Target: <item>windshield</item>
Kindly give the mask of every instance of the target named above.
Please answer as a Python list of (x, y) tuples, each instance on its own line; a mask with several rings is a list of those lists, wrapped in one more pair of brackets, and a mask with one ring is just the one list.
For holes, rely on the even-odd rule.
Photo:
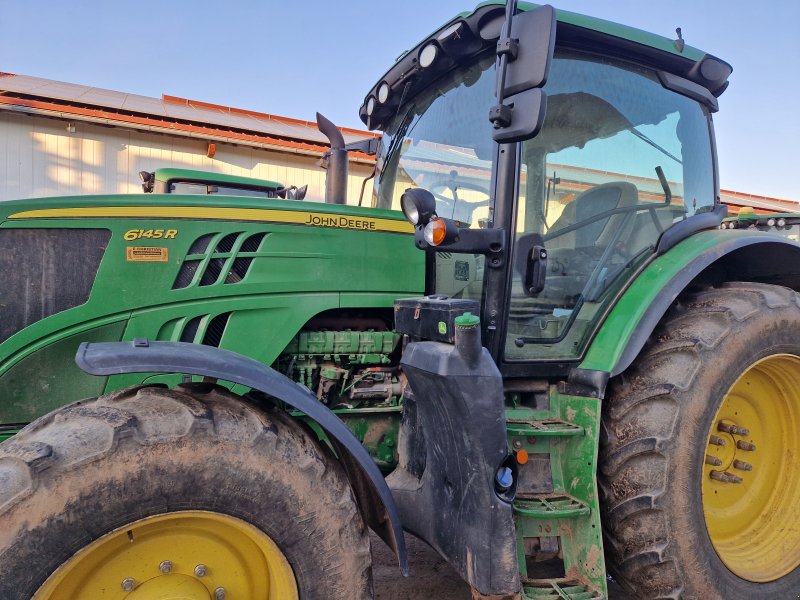
[(401, 106), (396, 117), (386, 130), (378, 153), (373, 206), (400, 210), (400, 197), (407, 188), (421, 187), (430, 191), (437, 198), (437, 215), (459, 221), (462, 227), (486, 225), (490, 212), (490, 198), (493, 150), (488, 110), (492, 104), (495, 78), (494, 55), (489, 54), (470, 68), (462, 69), (447, 75), (406, 104)]

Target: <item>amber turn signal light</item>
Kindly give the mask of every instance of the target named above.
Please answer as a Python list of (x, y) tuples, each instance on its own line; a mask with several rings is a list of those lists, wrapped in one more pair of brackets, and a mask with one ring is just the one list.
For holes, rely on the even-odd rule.
[(437, 217), (433, 217), (425, 227), (423, 232), (425, 241), (432, 246), (439, 246), (445, 243), (454, 241), (458, 236), (458, 229), (453, 221)]

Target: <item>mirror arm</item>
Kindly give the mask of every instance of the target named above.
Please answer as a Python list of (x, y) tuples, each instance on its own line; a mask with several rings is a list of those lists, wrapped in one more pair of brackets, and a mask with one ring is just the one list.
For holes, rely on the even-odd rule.
[(418, 227), (415, 232), (415, 243), (418, 248), (424, 250), (431, 250), (435, 252), (442, 252), (466, 254), (481, 254), (487, 257), (486, 265), (490, 268), (498, 269), (503, 267), (506, 261), (506, 245), (505, 230), (493, 228), (483, 229), (459, 229), (457, 238), (449, 244), (438, 246), (432, 246), (425, 241), (422, 228)]
[(497, 71), (495, 95), (498, 103), (490, 109), (489, 119), (495, 129), (507, 128), (511, 123), (512, 117), (512, 107), (503, 103), (505, 96), (505, 86), (507, 65), (516, 58), (518, 51), (518, 41), (511, 38), (511, 26), (512, 18), (516, 11), (516, 0), (507, 0), (506, 7), (505, 21), (502, 32), (497, 44)]

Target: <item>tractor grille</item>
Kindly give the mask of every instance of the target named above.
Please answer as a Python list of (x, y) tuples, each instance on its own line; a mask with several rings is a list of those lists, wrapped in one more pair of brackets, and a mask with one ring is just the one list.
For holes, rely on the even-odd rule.
[(223, 235), (218, 233), (203, 235), (193, 242), (175, 279), (172, 289), (181, 289), (198, 286), (203, 287), (219, 284), (234, 284), (243, 281), (248, 273), (263, 241), (267, 234), (263, 233), (252, 234), (243, 232), (238, 232)]
[(0, 279), (0, 342), (4, 341), (25, 327), (54, 314), (83, 304), (87, 301), (101, 261), (111, 235), (110, 231), (103, 229), (43, 229), (0, 229)]

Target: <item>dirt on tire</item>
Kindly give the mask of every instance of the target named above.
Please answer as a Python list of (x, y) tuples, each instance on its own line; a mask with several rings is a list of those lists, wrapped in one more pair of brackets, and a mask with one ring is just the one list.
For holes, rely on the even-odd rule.
[(606, 554), (610, 571), (636, 597), (651, 600), (730, 600), (734, 598), (794, 598), (800, 586), (799, 568), (772, 582), (756, 583), (739, 578), (722, 563), (706, 529), (701, 486), (708, 435), (719, 406), (739, 376), (762, 358), (780, 354), (800, 355), (800, 295), (789, 289), (772, 285), (733, 282), (688, 293), (672, 307), (634, 363), (624, 374), (611, 381), (604, 401), (601, 431), (599, 482)]
[(349, 600), (372, 597), (370, 541), (344, 470), (298, 422), (280, 410), (256, 407), (218, 386), (192, 384), (171, 390), (154, 386), (139, 386), (91, 400), (78, 402), (46, 415), (0, 446), (0, 597), (4, 600), (29, 600), (50, 574), (84, 546), (108, 533), (149, 516), (196, 510), (225, 514), (250, 523), (268, 535), (290, 562), (302, 597)]

